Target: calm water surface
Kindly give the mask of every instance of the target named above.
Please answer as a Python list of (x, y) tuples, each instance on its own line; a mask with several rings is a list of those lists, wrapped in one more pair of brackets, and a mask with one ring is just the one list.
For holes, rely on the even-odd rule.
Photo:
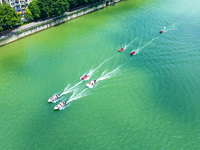
[[(39, 149), (70, 149), (87, 149), (101, 150), (106, 149), (123, 149), (127, 150), (134, 149), (142, 150), (163, 149), (174, 149), (197, 150), (200, 146), (200, 96), (199, 92), (200, 86), (200, 6), (200, 2), (196, 0), (164, 0), (128, 0), (84, 16), (24, 38), (0, 48), (0, 136), (0, 149), (4, 150)], [(93, 89), (86, 89), (85, 84), (90, 81), (83, 82), (75, 87), (76, 91), (74, 98), (64, 110), (54, 111), (55, 104), (50, 104), (46, 101), (54, 94), (63, 92), (67, 85), (73, 86), (80, 82), (79, 78), (84, 74), (97, 67), (90, 80), (101, 79)], [(62, 100), (67, 102), (73, 93), (63, 95)], [(134, 48), (138, 52), (134, 57), (129, 54)], [(126, 50), (120, 53), (116, 50), (125, 46)], [(159, 34), (159, 30), (164, 30), (164, 34)]]

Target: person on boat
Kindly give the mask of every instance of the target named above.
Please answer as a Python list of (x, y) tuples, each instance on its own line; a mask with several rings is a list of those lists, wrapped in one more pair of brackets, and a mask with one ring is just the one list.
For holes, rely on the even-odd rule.
[(65, 104), (65, 102), (63, 102), (59, 104), (61, 105), (59, 106), (63, 107)]
[(85, 80), (86, 76), (85, 74), (84, 76), (80, 79)]
[(92, 80), (94, 81), (90, 84), (93, 85), (94, 85), (95, 82), (96, 84), (96, 80)]

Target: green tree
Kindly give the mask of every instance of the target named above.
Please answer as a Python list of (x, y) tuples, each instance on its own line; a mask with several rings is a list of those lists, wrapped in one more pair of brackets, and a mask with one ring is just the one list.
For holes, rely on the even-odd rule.
[(54, 6), (54, 8), (53, 12), (54, 10), (53, 14), (59, 16), (63, 14), (64, 13), (69, 10), (69, 2), (68, 4), (67, 0), (56, 0), (54, 3), (53, 8)]
[(32, 14), (33, 18), (35, 19), (39, 19), (41, 15), (41, 11), (38, 5), (38, 1), (37, 0), (33, 0), (28, 6), (28, 8)]
[(38, 5), (41, 11), (41, 18), (48, 18), (48, 17), (61, 15), (65, 12), (69, 10), (69, 4), (67, 0), (38, 0)]
[(98, 2), (105, 1), (103, 0), (33, 0), (29, 5), (28, 7), (30, 11), (31, 12), (34, 19), (38, 19), (40, 18), (44, 19), (50, 17), (63, 15), (62, 14), (69, 10), (69, 8), (70, 6), (70, 9), (74, 9), (74, 8), (88, 4), (92, 4)]
[(91, 4), (99, 2), (103, 2), (105, 0), (68, 0), (68, 1), (70, 5), (70, 9), (73, 9), (80, 6), (84, 5)]
[(27, 20), (33, 20), (34, 19), (32, 14), (30, 10), (28, 8), (28, 7), (25, 9), (26, 11), (24, 15), (24, 18)]
[(21, 18), (20, 14), (16, 14), (18, 13), (12, 8), (11, 7), (10, 5), (6, 4), (0, 4), (0, 31), (6, 30), (12, 28), (15, 24), (20, 22)]

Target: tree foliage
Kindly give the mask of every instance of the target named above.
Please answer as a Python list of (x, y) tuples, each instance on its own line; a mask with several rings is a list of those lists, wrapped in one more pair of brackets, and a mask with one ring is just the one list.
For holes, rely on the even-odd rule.
[(30, 10), (27, 8), (25, 9), (26, 11), (24, 15), (24, 18), (27, 20), (33, 20), (34, 19), (32, 14)]
[(37, 0), (33, 0), (28, 6), (28, 8), (32, 14), (32, 15), (35, 20), (40, 18), (41, 12), (40, 8), (39, 8)]
[(20, 22), (21, 16), (18, 14), (17, 13), (12, 7), (11, 9), (11, 6), (7, 4), (0, 4), (0, 31), (6, 30), (12, 28), (15, 24)]
[(41, 11), (41, 18), (46, 18), (52, 16), (56, 16), (61, 15), (66, 11), (68, 11), (69, 7), (69, 2), (68, 4), (67, 0), (38, 0), (38, 5)]
[(69, 10), (69, 4), (67, 0), (35, 0), (31, 2), (28, 7), (32, 14), (35, 20), (36, 19), (42, 18), (47, 18), (53, 16), (59, 16), (63, 14), (65, 12)]
[[(104, 0), (33, 0), (28, 6), (28, 8), (26, 8), (26, 12), (24, 15), (25, 19), (27, 20), (31, 20), (44, 19), (50, 17), (56, 16), (60, 16), (61, 15), (67, 11), (69, 11), (69, 8), (72, 9), (85, 5), (103, 1)], [(6, 4), (0, 4), (0, 32), (11, 28), (17, 23), (19, 23), (21, 18), (20, 14), (17, 14), (17, 13), (10, 5)]]
[(68, 0), (68, 1), (70, 5), (70, 9), (74, 9), (75, 8), (83, 5), (95, 3), (103, 1), (104, 0)]
[(41, 19), (47, 18), (53, 16), (59, 16), (63, 14), (64, 13), (69, 10), (69, 6), (71, 10), (72, 9), (83, 5), (90, 4), (102, 1), (103, 0), (33, 0), (29, 5), (28, 7), (32, 14), (35, 20), (36, 19), (43, 18)]

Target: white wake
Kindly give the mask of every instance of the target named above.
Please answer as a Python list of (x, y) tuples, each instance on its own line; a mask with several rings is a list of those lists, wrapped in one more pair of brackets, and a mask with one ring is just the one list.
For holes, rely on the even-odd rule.
[(115, 56), (113, 56), (109, 58), (104, 61), (97, 67), (96, 68), (89, 71), (88, 75), (92, 76), (95, 71), (97, 70), (105, 63), (109, 60), (113, 58)]
[(176, 25), (175, 27), (176, 23), (174, 23), (171, 27), (167, 28), (168, 27), (164, 27), (163, 32), (167, 32), (173, 30), (177, 30)]
[(100, 78), (96, 80), (96, 82), (104, 80), (112, 77), (117, 76), (117, 72), (120, 70), (118, 69), (122, 66), (120, 66), (118, 67), (112, 71), (111, 71), (107, 73), (106, 74), (106, 70), (102, 73)]
[(81, 91), (81, 92), (76, 95), (76, 91), (73, 92), (73, 94), (66, 103), (67, 104), (71, 102), (72, 101), (79, 99), (88, 95), (86, 92), (88, 89), (89, 88), (85, 88), (85, 89)]
[(138, 39), (138, 37), (136, 38), (128, 44), (125, 44), (124, 48), (125, 50), (134, 42)]
[(61, 96), (65, 94), (68, 94), (69, 93), (77, 90), (79, 85), (84, 81), (81, 81), (79, 82), (70, 88), (69, 89), (70, 85), (69, 83), (66, 88), (64, 90), (60, 95)]
[(144, 48), (150, 44), (155, 40), (160, 37), (158, 36), (154, 38), (149, 42), (140, 48), (138, 48), (134, 51), (137, 53), (138, 53)]

